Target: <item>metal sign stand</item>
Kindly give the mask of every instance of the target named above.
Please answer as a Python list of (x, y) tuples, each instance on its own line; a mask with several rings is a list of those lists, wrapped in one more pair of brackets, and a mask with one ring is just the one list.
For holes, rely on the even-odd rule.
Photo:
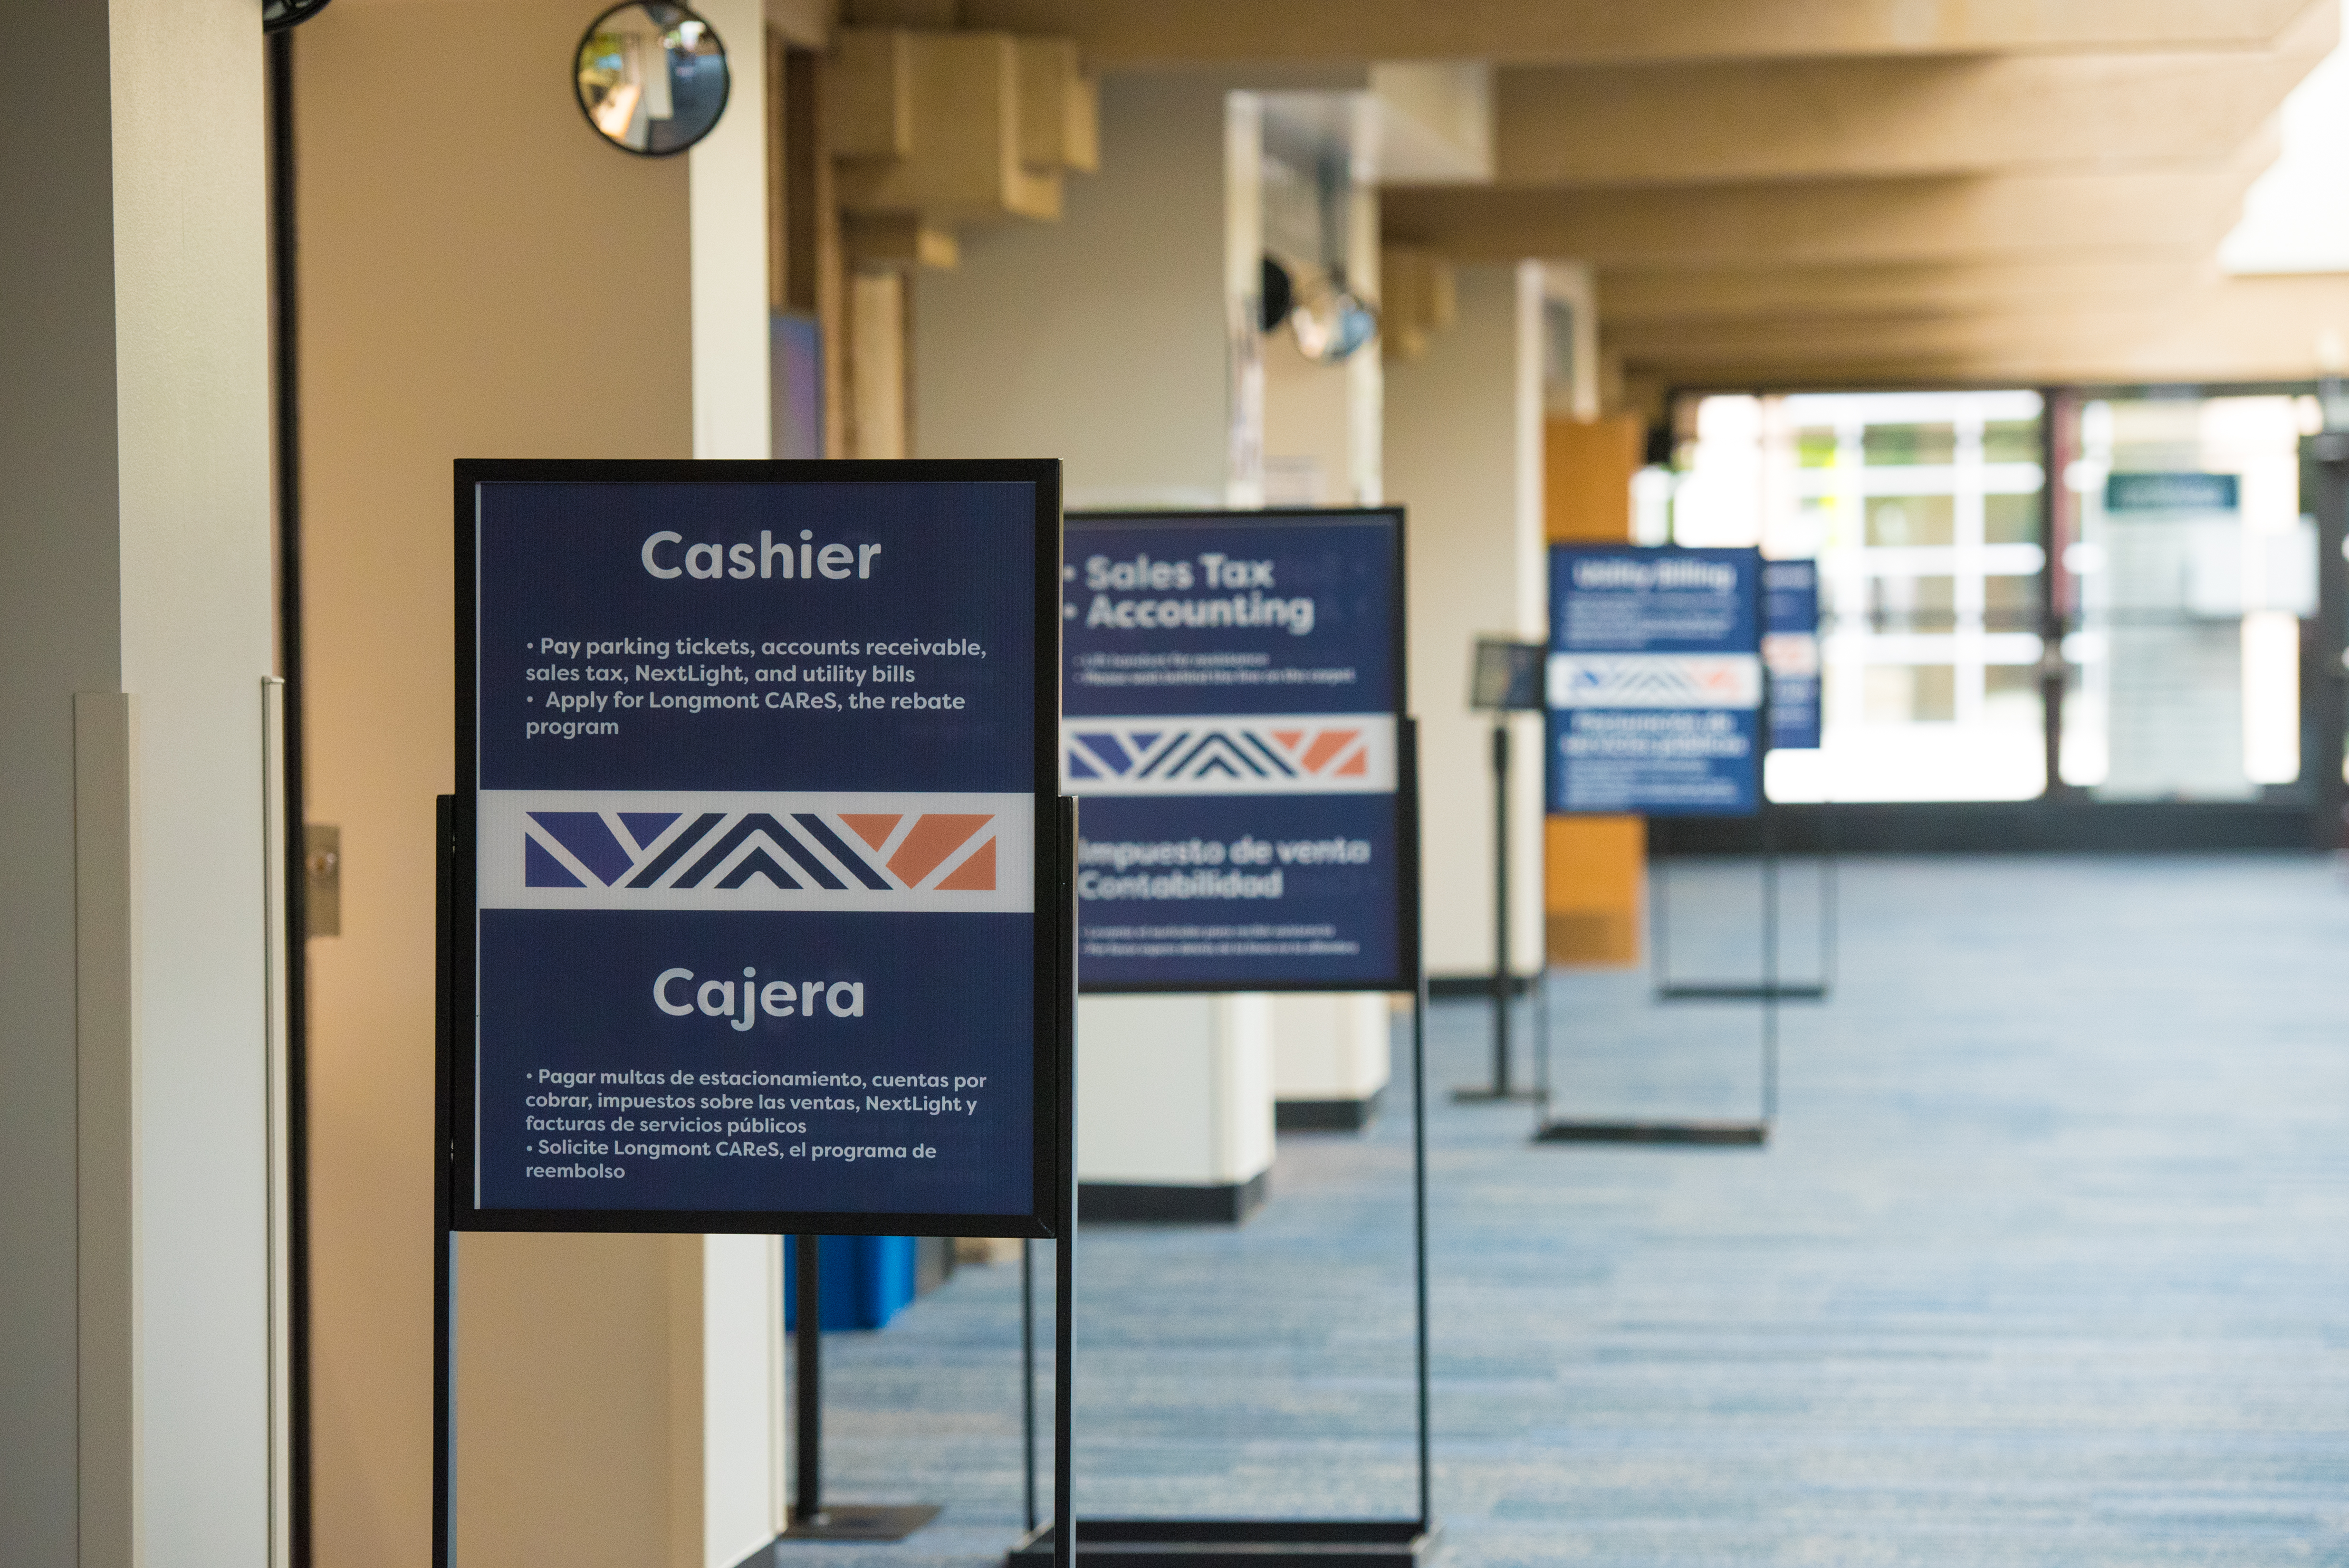
[(1491, 984), (1493, 1039), (1492, 1074), (1489, 1085), (1455, 1087), (1451, 1097), (1457, 1103), (1486, 1103), (1538, 1099), (1538, 1091), (1512, 1088), (1511, 1011), (1514, 977), (1511, 971), (1511, 903), (1509, 872), (1510, 738), (1506, 713), (1495, 717), (1492, 738), (1492, 763), (1495, 779), (1495, 963)]
[(1818, 860), (1820, 972), (1817, 980), (1787, 982), (1778, 979), (1778, 926), (1781, 916), (1780, 873), (1782, 860), (1774, 810), (1766, 801), (1760, 810), (1764, 977), (1754, 982), (1679, 982), (1671, 977), (1669, 875), (1660, 868), (1653, 878), (1655, 892), (1651, 907), (1651, 940), (1656, 956), (1655, 999), (1666, 1002), (1781, 999), (1820, 1002), (1829, 996), (1835, 978), (1838, 910), (1838, 865), (1831, 849), (1823, 846)]
[[(457, 1563), (456, 1502), (455, 1315), (457, 1282), (456, 1231), (452, 1227), (456, 1149), (451, 1115), (455, 920), (453, 903), (460, 878), (456, 798), (440, 796), (436, 814), (437, 1002), (435, 1206), (432, 1568), (451, 1568)], [(1057, 1047), (1060, 1063), (1060, 1169), (1054, 1172), (1056, 1249), (1055, 1495), (1064, 1512), (1071, 1494), (1072, 1334), (1076, 1224), (1074, 1142), (1074, 908), (1075, 800), (1063, 796), (1061, 803), (1057, 950), (1061, 954)], [(822, 1504), (820, 1431), (821, 1410), (820, 1333), (805, 1330), (820, 1324), (815, 1236), (801, 1235), (800, 1244), (795, 1453), (798, 1490), (788, 1529), (774, 1545), (795, 1540), (899, 1541), (936, 1515), (937, 1508)], [(1032, 1527), (1038, 1507), (1034, 1471), (1033, 1310), (1022, 1321), (1029, 1379), (1025, 1425), (1030, 1541), (1042, 1537), (1042, 1549), (1030, 1561), (1073, 1568), (1073, 1548)], [(1027, 1248), (1023, 1241), (1023, 1291), (1028, 1282)]]
[(1009, 1562), (1073, 1568), (1077, 1537), (1093, 1533), (1092, 1522), (1081, 1522), (1065, 1532), (1058, 1528), (1058, 1520), (1072, 1519), (1072, 1446), (1073, 1320), (1077, 1213), (1076, 1157), (1073, 1135), (1076, 939), (1075, 877), (1078, 801), (1072, 797), (1061, 798), (1063, 845), (1059, 905), (1066, 918), (1059, 950), (1063, 957), (1067, 1004), (1063, 1011), (1061, 1053), (1068, 1068), (1061, 1076), (1061, 1113), (1071, 1135), (1061, 1142), (1061, 1167), (1055, 1175), (1058, 1207), (1055, 1244), (1053, 1523), (1039, 1522), (1035, 1430), (1035, 1353), (1031, 1247), (1023, 1239), (1021, 1255), (1023, 1386), (1023, 1479), (1027, 1532), (1008, 1554)]
[[(1413, 1001), (1415, 1408), (1418, 1517), (1403, 1521), (1276, 1521), (1090, 1519), (1080, 1522), (1088, 1555), (1113, 1556), (1130, 1568), (1263, 1568), (1268, 1564), (1292, 1563), (1325, 1568), (1362, 1568), (1418, 1563), (1429, 1553), (1437, 1535), (1432, 1511), (1432, 1459), (1426, 1181), (1424, 1036), (1427, 994), (1423, 974)], [(1029, 1534), (1007, 1555), (1008, 1568), (1035, 1568), (1050, 1560), (1055, 1526), (1035, 1524), (1036, 1471), (1034, 1459), (1035, 1357), (1032, 1277), (1024, 1243), (1022, 1260), (1023, 1397)], [(1056, 1395), (1065, 1402), (1069, 1367), (1064, 1332), (1056, 1344)], [(1059, 1325), (1066, 1323), (1070, 1302), (1064, 1290), (1059, 1304)], [(1056, 1458), (1066, 1466), (1065, 1442)], [(1059, 1484), (1066, 1495), (1065, 1468)]]
[[(798, 1237), (802, 1252), (798, 1467), (799, 1497), (787, 1531), (770, 1550), (791, 1539), (897, 1539), (934, 1516), (936, 1509), (826, 1508), (822, 1498), (819, 1266), (814, 1239), (821, 1234), (1019, 1235), (1057, 1239), (1061, 1312), (1058, 1327), (1063, 1373), (1055, 1409), (1059, 1509), (1069, 1511), (1069, 1366), (1072, 1318), (1075, 1219), (1074, 1083), (1076, 801), (1053, 789), (1059, 674), (1045, 658), (1059, 636), (1060, 472), (1057, 461), (814, 463), (725, 462), (490, 462), (460, 459), (454, 467), (457, 578), (456, 727), (459, 773), (467, 793), (440, 798), (437, 809), (436, 1066), (433, 1568), (450, 1568), (459, 1555), (456, 1523), (456, 1233), (466, 1229), (494, 1231), (781, 1233)], [(960, 1209), (942, 1212), (895, 1204), (809, 1208), (678, 1203), (543, 1210), (511, 1202), (483, 1205), (481, 1116), (485, 991), (479, 966), (482, 909), (523, 907), (483, 904), (478, 871), (484, 698), (492, 668), (506, 684), (497, 700), (512, 707), (518, 661), (487, 664), (479, 638), (489, 623), (484, 588), (491, 498), (519, 512), (522, 527), (550, 528), (542, 486), (565, 484), (612, 488), (642, 486), (984, 484), (1009, 492), (1006, 481), (1027, 489), (1033, 520), (1008, 512), (988, 526), (1034, 528), (1033, 626), (1019, 632), (1035, 655), (1029, 716), (1035, 741), (1032, 777), (1015, 791), (1032, 813), (1030, 875), (1035, 896), (1018, 911), (1032, 916), (1032, 1010), (1025, 1027), (993, 1042), (993, 1048), (1028, 1056), (1035, 1095), (1029, 1110), (1029, 1162), (1016, 1203), (988, 1211)], [(681, 541), (674, 529), (653, 532), (638, 552), (633, 538), (624, 537), (626, 565), (596, 569), (626, 574), (639, 560), (653, 579), (678, 578), (686, 568), (659, 566), (654, 546)], [(760, 872), (777, 889), (803, 886), (770, 858)], [(641, 869), (630, 887), (648, 886), (670, 863), (664, 860)], [(576, 525), (605, 539), (621, 527), (613, 518)], [(1050, 1554), (1058, 1568), (1073, 1563), (1072, 1542), (1060, 1541)], [(533, 882), (530, 886), (588, 888), (591, 884), (567, 871), (568, 881)], [(849, 853), (825, 830), (812, 830), (828, 853)], [(589, 866), (585, 872), (598, 886), (612, 884), (613, 873)], [(751, 545), (731, 546), (740, 579)], [(774, 818), (745, 817), (777, 833), (791, 836)], [(789, 545), (775, 545), (787, 578), (792, 577)], [(801, 546), (802, 577), (812, 576), (808, 545)], [(745, 1011), (736, 1028), (748, 1028), (750, 985), (742, 985)], [(823, 546), (823, 558), (849, 552), (836, 542)], [(827, 564), (823, 574), (838, 581), (848, 574)], [(583, 567), (579, 583), (605, 581)], [(809, 856), (785, 849), (810, 872)], [(993, 847), (984, 849), (992, 889)], [(575, 681), (575, 671), (543, 678)], [(819, 876), (826, 890), (846, 884)], [(729, 1012), (732, 1012), (732, 982), (726, 982)], [(536, 497), (536, 514), (519, 496)], [(693, 548), (716, 552), (720, 546), (705, 542)], [(690, 1081), (682, 1068), (669, 1081)], [(705, 997), (699, 1010), (715, 1017)]]
[[(1408, 945), (1419, 957), (1413, 993), (1412, 1034), (1415, 1405), (1417, 1482), (1417, 1516), (1400, 1520), (1083, 1519), (1076, 1522), (1088, 1555), (1115, 1558), (1128, 1568), (1263, 1568), (1280, 1563), (1309, 1564), (1314, 1568), (1379, 1568), (1419, 1563), (1430, 1555), (1438, 1533), (1432, 1509), (1431, 1357), (1427, 1202), (1425, 1026), (1429, 992), (1422, 947), (1414, 930)], [(1055, 1331), (1056, 1488), (1064, 1519), (1071, 1484), (1070, 1418), (1073, 1274), (1069, 1263), (1075, 1235), (1074, 1143), (1067, 1141), (1069, 1219), (1059, 1245)], [(1398, 791), (1402, 799), (1406, 916), (1417, 922), (1420, 856), (1415, 722), (1404, 719), (1400, 736)], [(1033, 1419), (1035, 1372), (1032, 1275), (1023, 1248), (1022, 1318), (1029, 1517), (1035, 1518)], [(1007, 1568), (1034, 1568), (1068, 1562), (1056, 1523), (1032, 1526), (1006, 1556)], [(1071, 817), (1069, 865), (1073, 869), (1075, 836)], [(1071, 971), (1074, 972), (1072, 885)]]
[(797, 1326), (792, 1334), (796, 1380), (792, 1439), (795, 1487), (784, 1540), (901, 1541), (935, 1519), (941, 1510), (936, 1505), (824, 1504), (822, 1495), (822, 1444), (820, 1236), (802, 1235), (793, 1238)]
[[(1778, 983), (1778, 928), (1775, 905), (1775, 855), (1765, 858), (1765, 883), (1769, 891), (1763, 919), (1763, 975), (1759, 985), (1747, 987), (1720, 987), (1703, 1000), (1754, 999), (1760, 1001), (1761, 1045), (1760, 1117), (1754, 1121), (1692, 1119), (1553, 1119), (1546, 1098), (1533, 1142), (1655, 1143), (1758, 1146), (1766, 1142), (1777, 1111), (1778, 1011), (1781, 1000), (1791, 993)], [(1545, 1096), (1552, 1084), (1547, 1064), (1551, 1041), (1545, 1012), (1540, 1047)], [(1770, 809), (1765, 801), (1761, 808), (1765, 844), (1771, 841)]]
[[(1545, 1098), (1532, 1141), (1755, 1146), (1766, 1144), (1778, 1108), (1779, 1004), (1788, 998), (1820, 999), (1826, 995), (1826, 982), (1788, 986), (1780, 981), (1777, 826), (1772, 804), (1758, 784), (1755, 813), (1759, 820), (1764, 892), (1761, 927), (1762, 975), (1756, 984), (1668, 986), (1661, 978), (1670, 962), (1662, 916), (1668, 878), (1657, 877), (1655, 949), (1660, 976), (1658, 1000), (1759, 1000), (1761, 1038), (1760, 1116), (1755, 1121), (1698, 1119), (1555, 1119)], [(1550, 1043), (1546, 1014), (1540, 1047), (1545, 1097), (1551, 1082), (1547, 1064)], [(1768, 735), (1769, 710), (1766, 682), (1756, 734)], [(1823, 965), (1832, 949), (1832, 936), (1823, 932)], [(1833, 902), (1823, 898), (1823, 919)]]
[(456, 1562), (454, 1388), (457, 1272), (456, 1233), (451, 1227), (456, 1153), (452, 1111), (455, 944), (459, 844), (456, 797), (443, 794), (436, 799), (436, 1074), (434, 1171), (435, 1193), (432, 1568), (450, 1568)]

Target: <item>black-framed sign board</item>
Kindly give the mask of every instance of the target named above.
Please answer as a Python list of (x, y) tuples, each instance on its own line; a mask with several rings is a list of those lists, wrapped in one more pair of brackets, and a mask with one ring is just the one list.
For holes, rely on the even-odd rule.
[(1402, 511), (1384, 509), (1071, 514), (1064, 532), (1061, 770), (1064, 789), (1084, 804), (1076, 876), (1080, 986), (1088, 993), (1267, 990), (1411, 990), (1418, 984), (1418, 871), (1412, 831), (1412, 759), (1406, 744)]
[(1550, 814), (1637, 813), (1651, 816), (1748, 816), (1763, 808), (1760, 759), (1763, 751), (1762, 561), (1758, 549), (1557, 544), (1550, 547), (1550, 660), (1545, 686), (1548, 710), (1545, 802)]
[(1057, 462), (479, 462), (458, 464), (458, 752), (448, 1067), (451, 1229), (1059, 1235), (1067, 1206), (1066, 929), (1057, 797), (1060, 480)]

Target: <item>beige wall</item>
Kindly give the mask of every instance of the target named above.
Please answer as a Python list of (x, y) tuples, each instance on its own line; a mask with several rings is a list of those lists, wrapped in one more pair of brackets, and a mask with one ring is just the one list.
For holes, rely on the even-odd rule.
[[(1539, 372), (1526, 278), (1516, 267), (1478, 266), (1460, 269), (1456, 323), (1433, 335), (1419, 360), (1390, 360), (1385, 374), (1387, 494), (1408, 511), (1409, 698), (1421, 727), (1423, 928), (1427, 967), (1440, 976), (1491, 972), (1494, 957), (1491, 719), (1467, 708), (1473, 643), (1478, 635), (1541, 636), (1541, 595), (1523, 591), (1540, 573)], [(1512, 960), (1523, 971), (1539, 965), (1541, 934), (1541, 730), (1527, 717), (1512, 730)]]
[(120, 1), (6, 10), (11, 36), (36, 44), (36, 64), (11, 74), (13, 136), (0, 157), (0, 1557), (6, 1563), (266, 1563), (271, 1545), (264, 1043), (267, 996), (262, 683), (271, 657), (264, 183), (260, 41), (252, 6), (223, 0), (164, 6)]
[[(702, 1241), (698, 1236), (542, 1235), (468, 1236), (461, 1250), (460, 1294), (467, 1311), (458, 1333), (460, 1466), (458, 1559), (469, 1568), (572, 1568), (579, 1563), (631, 1568), (700, 1568)], [(322, 1532), (316, 1560), (323, 1568), (355, 1560), (336, 1554)]]
[(1224, 304), (1224, 91), (1212, 79), (1127, 77), (1103, 83), (1101, 106), (1102, 173), (1069, 179), (1060, 224), (1009, 223), (964, 232), (958, 269), (921, 273), (916, 283), (913, 455), (932, 458), (1060, 457), (1064, 462), (1064, 498), (1069, 507), (1224, 504), (1227, 402)]
[[(451, 789), (451, 459), (460, 457), (691, 457), (694, 448), (687, 163), (623, 156), (595, 139), (574, 105), (563, 67), (589, 10), (569, 0), (343, 0), (295, 34), (300, 189), (309, 817), (343, 827), (343, 935), (310, 943), (316, 1557), (334, 1568), (409, 1568), (428, 1559), (430, 1497), (433, 796)], [(667, 1358), (685, 1329), (667, 1295), (681, 1240), (473, 1236), (463, 1245), (460, 1525), (473, 1562), (650, 1564), (664, 1561), (670, 1477), (597, 1462), (598, 1442), (625, 1429), (659, 1444), (673, 1427)]]

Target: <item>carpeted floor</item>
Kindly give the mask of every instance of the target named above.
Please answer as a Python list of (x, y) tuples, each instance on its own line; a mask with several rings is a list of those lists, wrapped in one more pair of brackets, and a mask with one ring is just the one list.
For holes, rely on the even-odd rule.
[[(1835, 995), (1784, 1011), (1780, 1120), (1765, 1150), (1531, 1145), (1528, 1106), (1454, 1106), (1442, 1090), (1485, 1075), (1489, 1019), (1478, 1003), (1441, 1004), (1430, 1022), (1436, 1510), (1450, 1563), (1666, 1565), (1792, 1563), (2145, 1568), (2171, 1564), (2349, 1564), (2349, 886), (2322, 860), (2285, 858), (1859, 860), (1843, 867)], [(1283, 1137), (1268, 1207), (1242, 1229), (1087, 1228), (1080, 1244), (1078, 1507), (1081, 1515), (1400, 1516), (1413, 1511), (1407, 1057), (1398, 1051), (1399, 1090), (1369, 1134)], [(827, 1482), (833, 1501), (943, 1502), (941, 1521), (900, 1546), (784, 1545), (780, 1560), (810, 1567), (990, 1563), (1020, 1526), (1017, 1267), (966, 1268), (880, 1334), (827, 1336)], [(1641, 976), (1568, 975), (1550, 990), (1560, 1115), (1751, 1117), (1758, 1096), (1758, 1023), (1751, 1006), (1654, 1006)], [(1753, 867), (1682, 864), (1671, 872), (1672, 968), (1682, 978), (1737, 978), (1752, 966)], [(1817, 972), (1813, 885), (1790, 870), (1787, 972)]]

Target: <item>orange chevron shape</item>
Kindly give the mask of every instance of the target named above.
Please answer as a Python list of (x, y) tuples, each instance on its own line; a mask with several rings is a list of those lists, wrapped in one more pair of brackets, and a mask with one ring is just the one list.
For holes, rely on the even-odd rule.
[(1287, 729), (1271, 732), (1273, 738), (1286, 750), (1294, 752), (1301, 740), (1305, 732), (1300, 729)]
[(871, 848), (877, 851), (887, 839), (901, 818), (901, 814), (842, 814), (840, 820)]
[(1367, 749), (1358, 751), (1344, 764), (1335, 770), (1335, 775), (1340, 777), (1362, 777), (1367, 775)]
[(994, 891), (996, 887), (996, 840), (989, 839), (969, 856), (952, 872), (936, 885), (941, 891)]
[(1361, 730), (1326, 730), (1318, 735), (1302, 759), (1302, 764), (1308, 772), (1318, 772), (1339, 753), (1360, 736)]
[(906, 834), (896, 853), (888, 863), (888, 869), (912, 888), (983, 827), (994, 820), (990, 815), (932, 813), (921, 816)]

